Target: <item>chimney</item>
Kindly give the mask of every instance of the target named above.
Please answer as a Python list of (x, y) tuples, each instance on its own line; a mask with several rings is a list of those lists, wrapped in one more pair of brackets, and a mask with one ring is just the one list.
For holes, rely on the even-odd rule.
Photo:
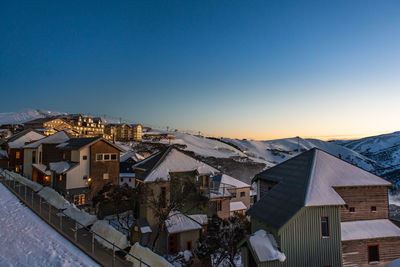
[(342, 154), (340, 152), (339, 155), (338, 155), (341, 160), (342, 158)]

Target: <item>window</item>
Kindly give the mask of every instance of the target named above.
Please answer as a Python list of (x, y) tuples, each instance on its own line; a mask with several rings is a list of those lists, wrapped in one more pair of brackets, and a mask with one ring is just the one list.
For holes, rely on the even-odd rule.
[(111, 154), (111, 160), (117, 160), (117, 154)]
[(85, 204), (85, 196), (84, 194), (80, 194), (78, 195), (74, 195), (74, 204), (78, 206), (78, 205), (82, 205)]
[(109, 178), (109, 174), (108, 173), (104, 173), (103, 175), (103, 179), (106, 180), (110, 179)]
[(62, 181), (62, 175), (59, 175), (59, 181)]
[(350, 213), (354, 213), (355, 212), (355, 208), (354, 207), (350, 207), (349, 210)]
[(165, 208), (166, 206), (166, 187), (161, 187), (160, 204), (162, 208)]
[(83, 155), (82, 159), (85, 160), (87, 160), (87, 155)]
[(101, 154), (96, 154), (96, 160), (98, 161), (102, 161), (103, 159), (103, 155)]
[(232, 192), (232, 194), (231, 192), (232, 198), (236, 198), (236, 192)]
[(104, 160), (110, 160), (110, 154), (104, 154), (103, 157)]
[(217, 202), (217, 211), (222, 211), (222, 202), (223, 201), (219, 200)]
[(246, 193), (245, 195), (245, 192), (240, 192), (240, 197), (245, 197)]
[(130, 183), (132, 181), (130, 177), (129, 180)]
[(36, 163), (36, 151), (32, 151), (32, 163)]
[(15, 155), (16, 160), (17, 159), (20, 159), (20, 153), (18, 150)]
[(368, 245), (368, 261), (369, 263), (374, 262), (378, 262), (379, 260), (379, 249), (378, 245)]
[(329, 236), (329, 218), (327, 217), (321, 217), (321, 232), (322, 238), (328, 238)]
[(186, 246), (186, 250), (191, 251), (192, 249), (192, 241), (187, 241)]
[(376, 206), (371, 206), (371, 212), (376, 212), (377, 208), (376, 210)]

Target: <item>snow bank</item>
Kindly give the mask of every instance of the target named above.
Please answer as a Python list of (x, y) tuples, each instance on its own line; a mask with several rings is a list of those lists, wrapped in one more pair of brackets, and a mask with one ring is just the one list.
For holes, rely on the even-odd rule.
[(85, 267), (100, 266), (84, 253), (63, 237), (45, 222), (19, 201), (17, 197), (7, 190), (5, 186), (0, 183), (0, 233), (1, 237), (0, 248), (0, 266), (27, 266), (31, 267), (52, 266), (78, 266)]
[[(138, 243), (135, 243), (131, 248), (129, 254), (130, 254), (141, 260), (150, 266), (155, 267), (175, 267), (165, 259), (152, 251), (149, 248), (143, 247)], [(134, 263), (134, 266), (140, 266), (140, 262), (131, 256), (127, 255), (126, 258), (129, 261)]]
[(64, 209), (68, 208), (71, 204), (58, 193), (53, 189), (49, 187), (45, 187), (37, 194), (39, 195), (46, 200), (49, 204), (58, 209)]
[(15, 180), (15, 181), (25, 185), (26, 186), (30, 188), (34, 191), (36, 192), (42, 189), (43, 187), (43, 186), (39, 184), (34, 182), (31, 180), (24, 177), (17, 173), (12, 172), (7, 170), (4, 170), (5, 175), (6, 173), (5, 178), (8, 180)]
[(72, 205), (62, 212), (65, 214), (65, 215), (75, 220), (81, 224), (85, 226), (91, 225), (97, 221), (97, 217), (94, 215), (92, 215), (78, 208), (74, 205)]
[[(95, 222), (91, 228), (91, 230), (101, 237), (95, 236), (96, 240), (104, 246), (110, 249), (114, 248), (113, 247), (112, 243), (120, 249), (124, 249), (129, 246), (129, 244), (126, 236), (111, 226), (107, 221), (103, 220), (99, 220)], [(106, 239), (107, 241), (103, 240)]]
[(258, 230), (250, 236), (249, 241), (260, 262), (279, 260), (281, 262), (285, 262), (286, 258), (285, 254), (279, 251), (277, 247), (277, 244), (273, 236), (268, 232), (264, 230)]

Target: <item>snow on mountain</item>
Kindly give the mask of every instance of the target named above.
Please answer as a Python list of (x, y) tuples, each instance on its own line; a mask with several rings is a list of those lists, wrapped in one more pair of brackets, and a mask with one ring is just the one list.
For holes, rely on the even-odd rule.
[(396, 166), (400, 164), (400, 132), (395, 132), (393, 133), (373, 136), (355, 140), (343, 141), (332, 141), (345, 147), (353, 150), (374, 160), (379, 162), (386, 167)]
[(46, 110), (33, 110), (29, 109), (21, 112), (8, 112), (0, 113), (0, 125), (5, 124), (20, 124), (34, 119), (43, 118), (47, 116), (52, 116), (66, 114), (64, 113)]
[(343, 159), (364, 169), (370, 171), (375, 170), (376, 166), (380, 166), (378, 163), (364, 156), (345, 147), (336, 144), (315, 139), (290, 138), (267, 141), (242, 140), (223, 138), (223, 142), (228, 142), (241, 149), (244, 153), (250, 157), (262, 159), (272, 163), (277, 164), (297, 155), (302, 152), (310, 149), (316, 147), (329, 153), (336, 156), (342, 155)]
[(177, 144), (186, 145), (186, 148), (183, 150), (191, 151), (198, 155), (205, 157), (225, 158), (236, 157), (241, 157), (248, 158), (244, 153), (230, 145), (224, 143), (217, 140), (211, 139), (205, 137), (199, 136), (178, 132), (171, 132), (160, 130), (153, 130), (152, 132), (173, 134), (176, 139), (168, 140), (161, 140), (160, 142), (168, 144)]

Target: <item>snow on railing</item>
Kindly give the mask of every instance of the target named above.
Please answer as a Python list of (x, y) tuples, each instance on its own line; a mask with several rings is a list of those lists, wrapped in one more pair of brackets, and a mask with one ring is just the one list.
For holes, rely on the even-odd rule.
[[(76, 207), (72, 205), (54, 190), (47, 187), (42, 187), (37, 193), (33, 188), (37, 188), (41, 185), (34, 182), (16, 173), (4, 169), (0, 169), (0, 178), (4, 178), (5, 182), (4, 182), (8, 187), (13, 189), (13, 193), (25, 200), (25, 204), (31, 209), (39, 213), (45, 221), (57, 229), (68, 235), (62, 223), (62, 216), (57, 215), (60, 221), (58, 226), (53, 223), (51, 217), (51, 210), (50, 205), (56, 207), (68, 207), (62, 212), (66, 215), (75, 223), (75, 229), (67, 229), (69, 230), (73, 230), (74, 234), (74, 240), (69, 240), (79, 245), (78, 240), (78, 229), (82, 229), (93, 235), (92, 236), (92, 240), (91, 249), (86, 248), (82, 249), (82, 246), (78, 246), (87, 253), (93, 256), (95, 248), (94, 243), (95, 238), (101, 245), (112, 250), (112, 257), (113, 265), (115, 265), (116, 256), (114, 251), (122, 251), (129, 246), (129, 243), (124, 235), (110, 225), (109, 225), (113, 230), (107, 227), (101, 227), (103, 231), (93, 231), (88, 225), (92, 224), (93, 216), (83, 211), (79, 213)], [(48, 200), (50, 196), (55, 196), (59, 199), (55, 201), (50, 200), (48, 208), (48, 216), (43, 216), (44, 211), (42, 208), (44, 202), (40, 201), (43, 197), (39, 194), (43, 190), (48, 193), (43, 194)], [(105, 238), (96, 232), (101, 232), (107, 235), (107, 231), (116, 231), (125, 237), (126, 243), (123, 238), (115, 238), (111, 241)], [(152, 267), (141, 259), (129, 253), (126, 253), (126, 259), (132, 262), (133, 260), (139, 264), (139, 266)], [(36, 193), (39, 198), (39, 211), (37, 207), (35, 208), (33, 203), (34, 195)], [(29, 203), (26, 187), (32, 188), (31, 196), (31, 203)], [(22, 184), (25, 189), (20, 189)], [(68, 205), (65, 204), (64, 200), (68, 202)], [(87, 214), (82, 216), (82, 212)], [(17, 182), (21, 185), (16, 185)], [(56, 196), (57, 193), (60, 197)]]

